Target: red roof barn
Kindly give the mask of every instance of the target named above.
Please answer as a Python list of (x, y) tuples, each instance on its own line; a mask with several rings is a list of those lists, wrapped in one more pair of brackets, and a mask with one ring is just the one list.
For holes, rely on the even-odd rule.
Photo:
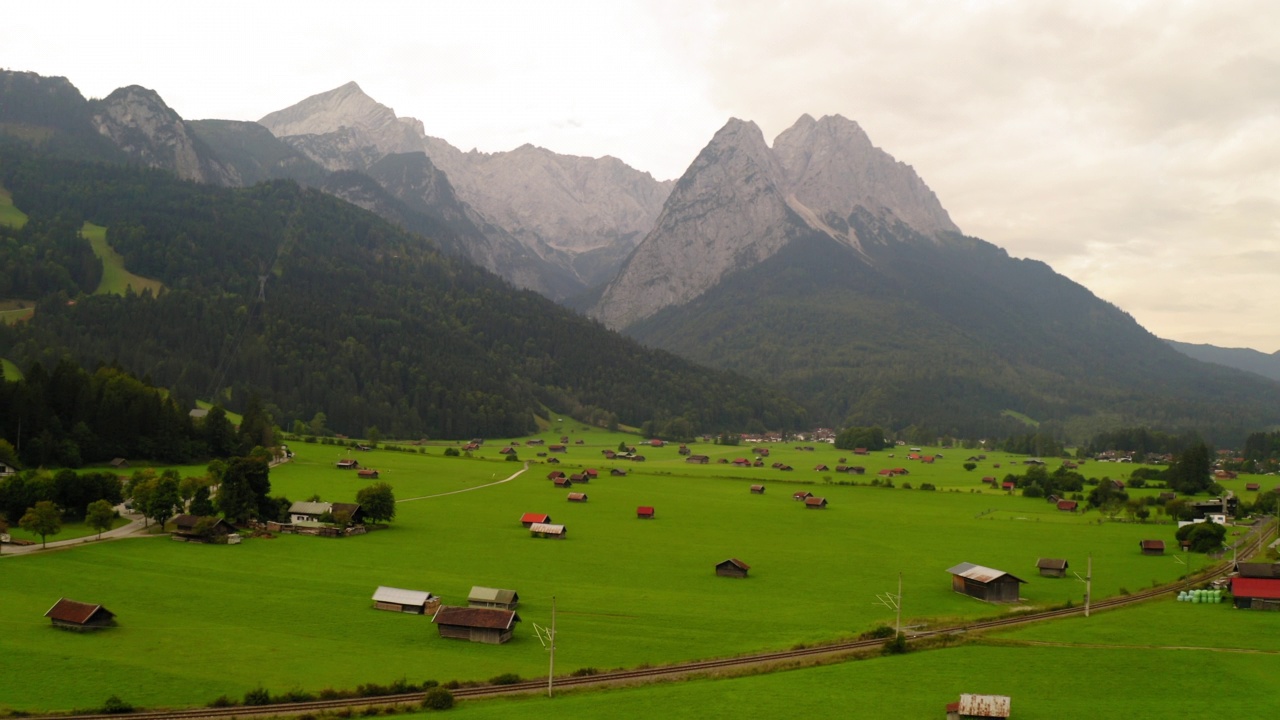
[(637, 509), (637, 517), (645, 519), (653, 519), (655, 515), (655, 509), (651, 506), (639, 506)]
[(524, 527), (528, 528), (535, 523), (550, 523), (552, 520), (550, 515), (541, 513), (525, 513), (522, 516), (520, 521)]
[(62, 598), (45, 613), (55, 627), (79, 631), (99, 629), (115, 626), (115, 615), (101, 605), (84, 603)]

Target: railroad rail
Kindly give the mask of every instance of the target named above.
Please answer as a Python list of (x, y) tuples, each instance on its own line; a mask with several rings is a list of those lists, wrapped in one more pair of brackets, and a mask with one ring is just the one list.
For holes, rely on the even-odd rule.
[[(598, 685), (631, 684), (695, 674), (789, 663), (827, 656), (847, 655), (884, 646), (885, 638), (874, 638), (726, 658), (687, 662), (668, 666), (606, 672), (593, 675), (554, 678), (554, 687), (560, 689)], [(337, 710), (400, 705), (418, 706), (424, 698), (424, 691), (387, 696), (322, 700), (252, 706), (145, 711), (126, 714), (89, 714), (34, 716), (64, 720), (188, 720), (220, 718), (262, 718), (317, 714)], [(1073, 606), (1004, 617), (913, 633), (909, 638), (915, 640), (956, 635), (1041, 622), (1082, 614), (1085, 606)], [(1143, 602), (1228, 573), (1234, 564), (1228, 560), (1222, 560), (1178, 582), (1093, 602), (1089, 607), (1094, 611), (1111, 610)], [(493, 697), (502, 695), (538, 693), (547, 690), (547, 680), (533, 680), (505, 685), (452, 688), (452, 695), (458, 699)], [(1248, 557), (1261, 550), (1265, 541), (1275, 529), (1274, 522), (1269, 520), (1255, 527), (1236, 547), (1239, 556)]]

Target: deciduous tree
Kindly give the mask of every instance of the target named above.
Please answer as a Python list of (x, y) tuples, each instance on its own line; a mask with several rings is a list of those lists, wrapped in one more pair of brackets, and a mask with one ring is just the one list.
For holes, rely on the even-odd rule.
[(395, 515), (395, 499), (391, 486), (384, 482), (379, 482), (359, 490), (356, 499), (365, 513), (366, 517), (375, 522), (392, 520)]
[(86, 514), (86, 524), (97, 531), (99, 540), (103, 531), (110, 529), (116, 516), (116, 512), (111, 503), (106, 500), (101, 499), (88, 504)]
[(61, 527), (61, 513), (54, 503), (50, 501), (40, 501), (26, 511), (19, 522), (20, 527), (28, 532), (41, 535), (42, 547), (47, 547), (46, 536), (59, 534)]

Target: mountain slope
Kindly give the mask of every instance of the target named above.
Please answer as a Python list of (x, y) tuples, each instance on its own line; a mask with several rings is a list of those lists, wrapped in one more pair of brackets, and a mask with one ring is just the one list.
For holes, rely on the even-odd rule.
[(126, 369), (172, 388), (188, 401), (225, 386), (233, 407), (241, 407), (258, 392), (284, 425), (325, 412), (333, 429), (354, 434), (376, 425), (387, 435), (448, 437), (507, 436), (530, 430), (533, 414), (548, 406), (604, 421), (613, 416), (625, 423), (684, 417), (695, 430), (798, 423), (799, 408), (741, 378), (700, 368), (666, 353), (647, 350), (533, 293), (518, 291), (487, 271), (451, 258), (378, 217), (326, 195), (288, 183), (269, 183), (242, 190), (179, 182), (161, 171), (42, 160), (6, 147), (0, 155), (0, 180), (35, 223), (61, 212), (77, 213), (108, 227), (108, 237), (131, 269), (161, 279), (169, 290), (159, 296), (84, 296), (72, 304), (46, 297), (32, 322), (0, 329), (0, 354), (24, 365), (37, 359), (51, 365), (66, 352), (83, 364), (113, 359)]
[(696, 361), (780, 383), (824, 422), (882, 423), (895, 428), (922, 424), (939, 433), (979, 435), (1013, 431), (1001, 411), (1014, 410), (1046, 422), (1042, 427), (1081, 438), (1100, 428), (1130, 423), (1203, 430), (1212, 437), (1237, 441), (1248, 431), (1280, 420), (1280, 385), (1183, 357), (1140, 327), (1132, 318), (1039, 262), (1014, 259), (988, 243), (959, 234), (934, 195), (910, 169), (870, 145), (856, 125), (842, 118), (802, 119), (768, 148), (752, 124), (732, 120), (718, 133), (676, 186), (654, 231), (641, 244), (594, 308), (594, 315), (650, 345), (675, 351)]
[(1166, 340), (1169, 345), (1179, 352), (1195, 359), (1257, 374), (1280, 383), (1280, 351), (1269, 355), (1249, 348), (1226, 348), (1205, 344), (1195, 344)]

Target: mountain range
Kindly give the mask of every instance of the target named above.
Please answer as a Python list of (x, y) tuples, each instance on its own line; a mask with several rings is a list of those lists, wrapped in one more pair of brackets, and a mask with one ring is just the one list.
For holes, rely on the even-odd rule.
[(762, 393), (779, 386), (824, 424), (873, 423), (930, 434), (998, 434), (1030, 429), (1021, 423), (1039, 421), (1040, 430), (1082, 440), (1097, 429), (1146, 424), (1168, 429), (1199, 429), (1224, 442), (1280, 421), (1280, 383), (1191, 359), (1143, 330), (1131, 317), (1040, 262), (1016, 259), (982, 239), (965, 236), (915, 170), (876, 147), (856, 123), (838, 116), (801, 118), (769, 144), (754, 122), (733, 119), (720, 129), (676, 182), (661, 182), (614, 159), (565, 156), (529, 145), (501, 153), (464, 152), (368, 97), (352, 82), (251, 122), (181, 119), (153, 92), (131, 85), (102, 100), (87, 101), (64, 79), (5, 72), (0, 134), (23, 138), (51, 156), (143, 164), (197, 182), (238, 188), (285, 178), (376, 213), (444, 250), (500, 274), (510, 282), (584, 311), (610, 328), (697, 362), (752, 377)]

